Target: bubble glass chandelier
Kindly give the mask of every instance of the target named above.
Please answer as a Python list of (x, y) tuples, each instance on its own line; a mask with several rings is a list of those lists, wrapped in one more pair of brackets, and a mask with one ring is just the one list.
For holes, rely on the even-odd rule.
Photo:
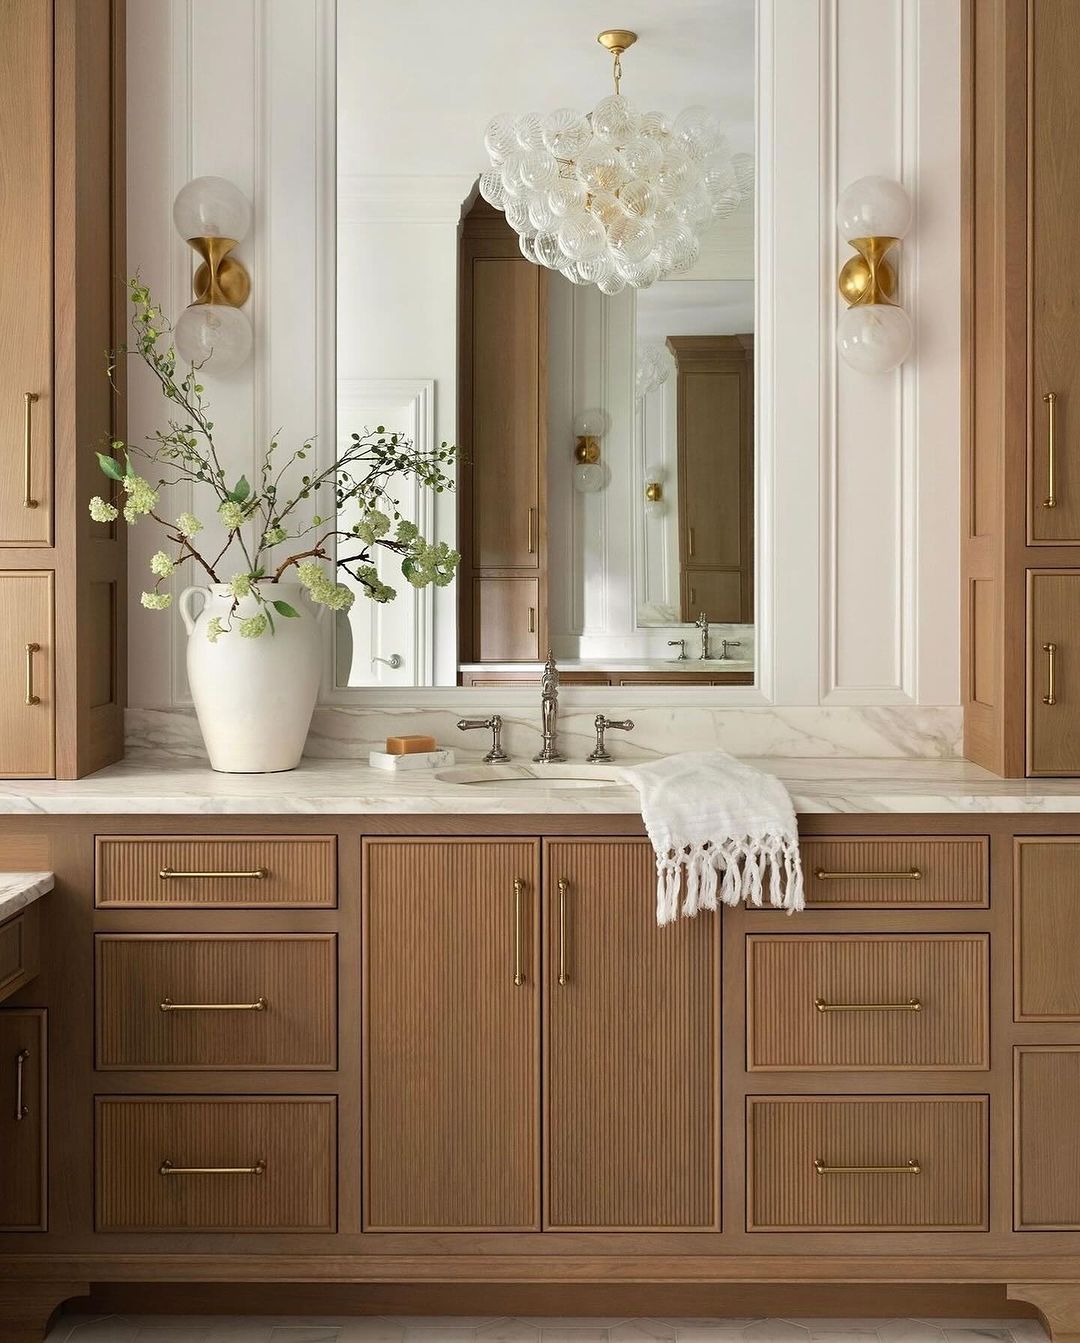
[(690, 269), (698, 258), (701, 234), (710, 224), (733, 213), (753, 190), (753, 160), (749, 154), (732, 155), (717, 119), (704, 107), (689, 107), (672, 120), (659, 111), (639, 112), (620, 91), (622, 55), (638, 38), (629, 30), (607, 30), (597, 39), (613, 56), (614, 93), (600, 101), (588, 115), (563, 107), (544, 117), (534, 113), (493, 118), (485, 132), (485, 146), (492, 166), (480, 176), (479, 193), (494, 207), (502, 210), (519, 237), (520, 250), (528, 260), (557, 271), (575, 284), (596, 284), (604, 294), (616, 294), (627, 286), (640, 290), (671, 274)]

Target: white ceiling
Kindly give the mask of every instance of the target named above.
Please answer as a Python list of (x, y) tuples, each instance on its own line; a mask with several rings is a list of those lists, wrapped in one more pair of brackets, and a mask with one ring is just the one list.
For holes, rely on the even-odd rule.
[(752, 281), (736, 280), (666, 280), (636, 294), (636, 334), (639, 342), (663, 341), (674, 335), (718, 335), (751, 333), (754, 329), (754, 286)]
[(619, 0), (616, 5), (585, 0), (338, 0), (338, 150), (340, 175), (438, 175), (478, 173), (486, 164), (482, 133), (496, 113), (547, 112), (564, 105), (586, 111), (612, 90), (609, 54), (595, 42), (597, 33), (607, 27), (627, 27), (639, 32), (639, 42), (624, 56), (622, 92), (642, 108), (674, 113), (689, 105), (708, 105), (722, 119), (734, 150), (753, 150), (755, 0)]

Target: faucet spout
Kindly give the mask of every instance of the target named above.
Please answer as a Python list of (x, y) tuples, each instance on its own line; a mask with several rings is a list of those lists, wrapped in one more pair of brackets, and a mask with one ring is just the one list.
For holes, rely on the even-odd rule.
[(559, 677), (553, 653), (549, 648), (541, 683), (542, 748), (533, 760), (538, 763), (553, 763), (562, 761), (564, 757), (558, 751), (556, 742), (557, 734), (558, 696)]
[(709, 622), (706, 612), (701, 612), (698, 617), (695, 623), (700, 632), (701, 638), (701, 649), (699, 657), (700, 660), (706, 660), (709, 656)]

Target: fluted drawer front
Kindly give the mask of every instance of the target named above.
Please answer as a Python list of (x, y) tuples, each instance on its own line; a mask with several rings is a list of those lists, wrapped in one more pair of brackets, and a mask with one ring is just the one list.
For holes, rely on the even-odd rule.
[(336, 839), (332, 836), (203, 836), (98, 836), (96, 852), (96, 904), (100, 907), (313, 907), (324, 908), (336, 905)]
[(885, 936), (760, 935), (747, 938), (747, 1055), (749, 1069), (986, 1069), (989, 1065), (988, 982), (989, 940), (982, 934), (963, 935)]
[(336, 937), (331, 934), (247, 935), (156, 935), (100, 934), (96, 939), (97, 991), (97, 1059), (99, 1068), (166, 1069), (189, 1068), (334, 1068), (336, 1059)]
[(330, 1096), (221, 1097), (171, 1096), (166, 1098), (105, 1096), (97, 1099), (96, 1228), (100, 1231), (224, 1231), (333, 1232), (336, 1227), (336, 1099)]
[(748, 1097), (748, 1231), (895, 1231), (911, 1229), (946, 1231), (987, 1229), (988, 1133), (987, 1096), (863, 1097)]
[(989, 898), (988, 843), (986, 837), (843, 837), (831, 838), (805, 838), (800, 842), (808, 907), (944, 907), (955, 908), (986, 907)]

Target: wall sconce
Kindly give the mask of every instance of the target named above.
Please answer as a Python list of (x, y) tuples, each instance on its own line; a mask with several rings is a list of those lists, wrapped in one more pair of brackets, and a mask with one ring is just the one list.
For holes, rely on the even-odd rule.
[(579, 493), (594, 493), (602, 489), (606, 482), (605, 467), (601, 464), (600, 440), (607, 431), (610, 422), (606, 413), (601, 410), (589, 410), (578, 415), (573, 423), (576, 440), (574, 452), (573, 485)]
[(667, 508), (664, 492), (664, 483), (666, 472), (662, 467), (646, 467), (644, 494), (644, 510), (647, 517), (658, 518), (666, 514)]
[(905, 235), (911, 223), (911, 202), (901, 184), (880, 176), (867, 176), (853, 183), (842, 194), (837, 205), (837, 223), (840, 234), (858, 254), (848, 259), (839, 274), (839, 291), (849, 306), (837, 322), (837, 346), (848, 364), (861, 372), (882, 373), (897, 368), (909, 354), (912, 343), (912, 324), (907, 312), (895, 302), (897, 275), (888, 255)]
[(250, 277), (244, 265), (229, 254), (250, 229), (252, 212), (249, 202), (233, 184), (219, 177), (205, 176), (193, 180), (179, 192), (173, 206), (173, 220), (179, 234), (202, 260), (193, 277), (194, 302), (179, 316), (174, 333), (176, 348), (181, 358), (212, 376), (224, 376), (236, 370), (247, 360), (252, 348), (251, 324), (241, 308), (250, 294)]

